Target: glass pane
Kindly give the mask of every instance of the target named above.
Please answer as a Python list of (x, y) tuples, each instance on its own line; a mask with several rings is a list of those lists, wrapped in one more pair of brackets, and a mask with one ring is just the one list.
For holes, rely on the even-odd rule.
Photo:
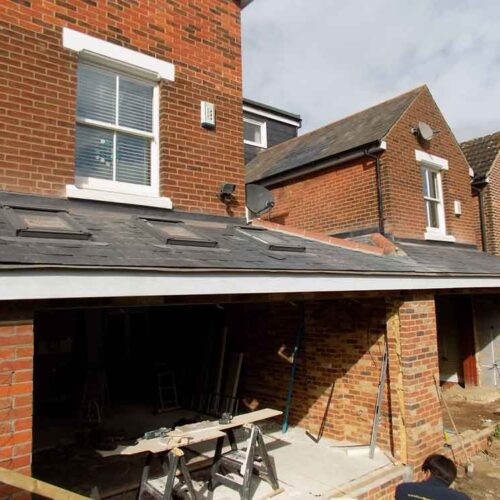
[(262, 126), (247, 122), (244, 122), (244, 139), (248, 141), (254, 142), (258, 144), (261, 144), (262, 140), (261, 135), (261, 127)]
[(439, 203), (437, 202), (427, 200), (426, 202), (427, 206), (427, 221), (428, 227), (437, 228), (439, 228), (439, 215), (438, 213)]
[(117, 134), (116, 181), (145, 185), (150, 185), (150, 157), (151, 143), (149, 139), (134, 136), (125, 134)]
[(93, 119), (109, 123), (115, 123), (116, 86), (116, 76), (84, 64), (80, 64), (78, 70), (77, 109), (77, 117)]
[(438, 193), (437, 178), (438, 173), (431, 171), (429, 171), (429, 195), (430, 197), (435, 199), (439, 199)]
[(119, 125), (144, 131), (152, 132), (152, 113), (153, 91), (153, 86), (148, 84), (143, 84), (120, 77), (119, 80)]
[(45, 212), (30, 210), (16, 210), (15, 212), (23, 221), (29, 229), (41, 229), (46, 230), (50, 229), (59, 230), (66, 230), (70, 231), (74, 229), (68, 221), (57, 213), (51, 212)]
[(180, 223), (172, 223), (157, 221), (151, 221), (151, 220), (147, 223), (163, 233), (170, 238), (197, 239), (201, 238), (188, 229), (184, 224)]
[(422, 175), (423, 185), (424, 195), (425, 197), (429, 197), (428, 178), (428, 170), (424, 169), (421, 170)]
[(105, 130), (81, 125), (77, 125), (76, 130), (75, 163), (75, 175), (113, 180), (113, 165), (112, 161), (113, 149), (113, 133)]

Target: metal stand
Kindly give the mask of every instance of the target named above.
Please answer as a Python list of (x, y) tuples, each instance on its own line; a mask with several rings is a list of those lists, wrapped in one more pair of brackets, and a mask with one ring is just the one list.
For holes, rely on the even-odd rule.
[(196, 495), (190, 474), (186, 463), (184, 454), (182, 450), (177, 447), (167, 453), (163, 453), (159, 456), (163, 467), (164, 475), (153, 479), (149, 479), (150, 467), (153, 454), (149, 452), (142, 473), (140, 486), (136, 500), (141, 500), (144, 494), (147, 493), (156, 499), (165, 500), (171, 500), (174, 489), (177, 469), (182, 473), (184, 484), (187, 488), (190, 500), (196, 500)]
[[(217, 443), (213, 467), (212, 465), (210, 488), (211, 491), (220, 484), (222, 484), (238, 491), (242, 500), (249, 500), (250, 498), (252, 480), (255, 474), (270, 483), (274, 492), (281, 491), (274, 466), (267, 452), (260, 427), (251, 424), (246, 427), (250, 432), (246, 450), (237, 450), (236, 443), (232, 429), (228, 430), (228, 438), (232, 448), (229, 452), (222, 454), (223, 438), (220, 438)], [(221, 467), (232, 472), (236, 472), (239, 477), (233, 479), (221, 473)]]
[(386, 339), (384, 352), (382, 360), (382, 364), (379, 381), (376, 405), (371, 437), (369, 451), (369, 458), (372, 459), (374, 458), (375, 448), (378, 435), (378, 431), (382, 409), (383, 393), (386, 378), (388, 361), (388, 345)]

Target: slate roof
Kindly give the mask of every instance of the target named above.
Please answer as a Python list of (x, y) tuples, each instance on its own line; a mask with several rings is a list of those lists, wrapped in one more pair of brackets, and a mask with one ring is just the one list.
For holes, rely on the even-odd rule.
[(426, 86), (423, 86), (384, 102), (305, 134), (277, 145), (261, 152), (246, 166), (246, 183), (254, 182), (280, 174), (365, 146), (371, 145), (378, 141), (383, 140), (392, 127), (410, 105), (417, 96)]
[[(299, 237), (268, 231), (288, 243), (305, 246), (306, 252), (275, 251), (240, 232), (238, 228), (245, 224), (244, 220), (236, 218), (195, 214), (158, 209), (80, 200), (71, 200), (0, 192), (0, 205), (65, 210), (79, 223), (92, 233), (92, 240), (69, 240), (23, 237), (16, 237), (13, 227), (0, 208), (0, 268), (43, 267), (65, 266), (72, 267), (138, 269), (200, 270), (282, 271), (360, 273), (411, 275), (423, 273), (500, 275), (500, 259), (476, 251), (436, 246), (403, 244), (407, 257), (377, 255), (326, 244)], [(181, 221), (198, 232), (218, 242), (218, 247), (212, 248), (167, 245), (145, 230), (137, 220), (137, 216), (158, 217)]]
[(470, 165), (474, 172), (475, 179), (479, 180), (483, 179), (487, 176), (492, 165), (500, 150), (500, 131), (491, 134), (460, 143), (461, 147)]

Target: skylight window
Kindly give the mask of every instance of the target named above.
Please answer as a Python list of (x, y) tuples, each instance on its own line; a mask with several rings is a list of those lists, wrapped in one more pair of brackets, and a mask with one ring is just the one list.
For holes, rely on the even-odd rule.
[(216, 247), (218, 242), (207, 237), (193, 229), (181, 221), (175, 221), (158, 218), (148, 218), (140, 217), (138, 220), (142, 227), (165, 243), (171, 245), (179, 245), (201, 247)]
[(89, 231), (70, 216), (67, 212), (54, 209), (43, 209), (23, 207), (4, 207), (3, 212), (5, 216), (14, 229), (16, 236), (22, 237), (45, 238), (72, 239), (78, 239), (85, 240), (90, 239), (91, 235)]
[(302, 245), (296, 244), (289, 241), (284, 237), (278, 234), (267, 231), (266, 229), (248, 226), (239, 228), (240, 232), (263, 244), (267, 245), (268, 249), (274, 251), (304, 252), (306, 251), (306, 247)]

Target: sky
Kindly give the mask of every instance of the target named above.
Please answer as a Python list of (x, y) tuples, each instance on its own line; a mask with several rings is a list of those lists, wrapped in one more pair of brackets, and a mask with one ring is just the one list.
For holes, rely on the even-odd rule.
[(303, 119), (302, 132), (314, 129), (426, 83), (459, 141), (500, 130), (500, 0), (254, 0), (242, 13), (244, 96), (301, 115)]

